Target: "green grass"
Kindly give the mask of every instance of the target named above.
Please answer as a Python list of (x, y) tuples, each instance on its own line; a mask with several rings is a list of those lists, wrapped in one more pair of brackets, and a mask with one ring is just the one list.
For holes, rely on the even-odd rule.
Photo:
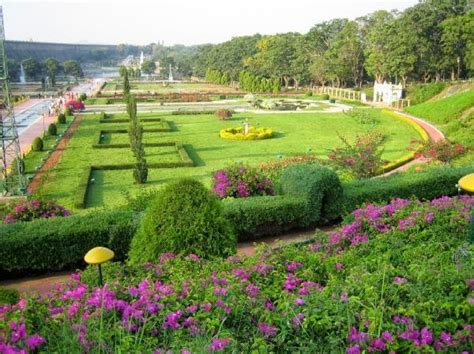
[(427, 102), (405, 108), (405, 110), (410, 113), (420, 117), (428, 119), (433, 122), (443, 124), (448, 123), (460, 117), (463, 111), (467, 110), (469, 108), (474, 106), (474, 89), (463, 91), (433, 102)]
[[(405, 108), (406, 111), (414, 115), (428, 120), (434, 123), (446, 134), (449, 139), (467, 146), (474, 149), (474, 113), (471, 108), (474, 106), (474, 89), (471, 89), (448, 96), (436, 101), (430, 101), (417, 105)], [(471, 112), (467, 112), (470, 108)]]
[[(174, 132), (158, 133), (145, 133), (144, 138), (145, 142), (182, 142), (197, 166), (169, 169), (150, 169), (147, 187), (158, 187), (179, 177), (195, 177), (210, 186), (212, 172), (232, 162), (240, 161), (255, 165), (276, 159), (278, 155), (288, 156), (305, 153), (309, 147), (320, 157), (326, 157), (328, 149), (341, 145), (337, 132), (352, 140), (356, 134), (366, 131), (368, 127), (343, 114), (337, 113), (326, 113), (236, 114), (230, 121), (221, 121), (212, 115), (174, 115), (163, 113), (147, 113), (139, 116), (159, 116), (169, 121), (174, 128)], [(93, 149), (92, 144), (96, 143), (99, 130), (126, 128), (128, 123), (99, 123), (99, 115), (86, 115), (82, 121), (79, 129), (71, 140), (58, 165), (50, 173), (48, 181), (42, 188), (42, 193), (45, 197), (53, 199), (69, 208), (73, 208), (74, 193), (79, 183), (84, 168), (90, 165), (117, 164), (135, 162), (130, 149)], [(93, 172), (94, 183), (90, 186), (87, 202), (88, 207), (117, 206), (125, 202), (122, 191), (127, 191), (133, 195), (142, 188), (133, 184), (132, 170), (108, 171)], [(378, 127), (386, 135), (387, 139), (383, 158), (393, 160), (406, 154), (406, 149), (412, 139), (419, 137), (416, 131), (409, 125), (403, 122), (381, 114), (380, 110), (372, 110), (373, 114), (378, 115)], [(219, 129), (240, 126), (246, 118), (253, 125), (274, 128), (275, 138), (259, 141), (234, 141), (224, 140), (219, 137)], [(179, 157), (172, 147), (146, 147), (147, 158), (149, 162), (179, 161)], [(111, 134), (110, 141), (114, 143), (126, 143), (129, 135), (125, 134)], [(159, 122), (147, 122), (146, 127), (159, 126)]]
[[(49, 154), (48, 149), (52, 151), (57, 143), (58, 136), (50, 136), (46, 135), (43, 139), (44, 145), (43, 151), (30, 151), (25, 157), (25, 168), (26, 174), (31, 175), (35, 173), (37, 167), (39, 168), (43, 163)], [(67, 124), (57, 124), (57, 128), (58, 134), (63, 134), (67, 129), (72, 121), (72, 117), (70, 115), (67, 119)]]
[(417, 84), (411, 85), (407, 87), (407, 98), (410, 99), (412, 105), (419, 104), (425, 102), (431, 98), (442, 92), (446, 87), (446, 83), (442, 82), (434, 82), (436, 83), (421, 84)]

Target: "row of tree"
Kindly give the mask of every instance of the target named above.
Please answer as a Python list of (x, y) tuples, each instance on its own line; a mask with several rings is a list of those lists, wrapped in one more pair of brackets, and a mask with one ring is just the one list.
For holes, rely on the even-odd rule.
[(49, 58), (40, 63), (31, 57), (20, 62), (9, 59), (8, 62), (8, 68), (10, 79), (13, 81), (19, 81), (21, 73), (21, 65), (23, 65), (24, 72), (27, 80), (34, 81), (34, 80), (43, 79), (47, 75), (50, 86), (55, 86), (56, 82), (56, 77), (60, 74), (70, 76), (77, 80), (83, 76), (83, 72), (80, 63), (74, 60), (68, 60), (61, 63), (57, 60), (53, 58)]
[(257, 77), (279, 80), (283, 86), (309, 84), (360, 87), (364, 81), (390, 81), (405, 84), (410, 80), (426, 82), (448, 79), (454, 80), (469, 77), (474, 73), (474, 10), (469, 8), (466, 0), (421, 0), (418, 4), (401, 12), (378, 11), (355, 20), (335, 19), (315, 25), (307, 34), (287, 33), (264, 36), (260, 35), (237, 37), (221, 44), (203, 46), (194, 58), (193, 75), (210, 78), (207, 74), (219, 72), (221, 76), (228, 75), (231, 81), (239, 80), (241, 71), (245, 71)]

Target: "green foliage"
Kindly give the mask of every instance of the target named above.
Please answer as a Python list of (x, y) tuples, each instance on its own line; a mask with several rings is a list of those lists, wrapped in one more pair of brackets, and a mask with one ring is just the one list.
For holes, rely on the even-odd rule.
[(60, 113), (57, 118), (57, 124), (66, 124), (67, 120), (66, 122), (66, 116), (62, 113)]
[(226, 199), (223, 201), (225, 217), (234, 225), (238, 235), (239, 242), (250, 240), (256, 240), (265, 236), (278, 235), (295, 228), (308, 226), (305, 221), (308, 214), (304, 198), (284, 196), (260, 196), (241, 199)]
[(276, 78), (272, 79), (269, 79), (254, 75), (246, 71), (242, 71), (239, 76), (239, 83), (241, 89), (249, 92), (260, 93), (277, 93), (281, 91), (280, 80)]
[(129, 75), (127, 70), (125, 70), (123, 77), (123, 95), (125, 102), (127, 99), (127, 97), (130, 93), (131, 88), (130, 86), (129, 79)]
[(73, 116), (72, 112), (70, 107), (66, 107), (64, 111), (64, 115), (67, 117), (69, 116)]
[(226, 72), (222, 72), (218, 70), (210, 69), (211, 68), (207, 69), (205, 78), (207, 82), (218, 84), (226, 85), (230, 84), (231, 80), (230, 75)]
[(472, 109), (474, 100), (474, 89), (468, 89), (440, 99), (436, 101), (430, 101), (405, 108), (406, 111), (416, 116), (427, 119), (437, 124), (447, 135), (453, 142), (462, 144), (470, 148), (474, 148), (474, 113), (469, 109)]
[(51, 136), (56, 136), (57, 134), (57, 127), (55, 123), (51, 123), (50, 125), (49, 123), (48, 130), (48, 134)]
[(330, 150), (328, 156), (331, 164), (337, 169), (349, 173), (354, 177), (359, 179), (372, 177), (377, 175), (382, 168), (385, 162), (382, 158), (383, 149), (385, 138), (383, 134), (376, 130), (370, 130), (369, 132), (356, 136), (355, 142), (352, 145), (346, 138), (339, 136), (345, 146)]
[(43, 139), (40, 137), (35, 137), (32, 143), (32, 150), (35, 151), (42, 151), (44, 147)]
[(16, 289), (0, 287), (0, 305), (13, 305), (19, 302), (19, 298), (20, 300), (19, 293)]
[(235, 253), (236, 239), (234, 231), (230, 223), (223, 216), (222, 206), (217, 198), (199, 182), (191, 179), (184, 179), (168, 185), (164, 188), (151, 203), (144, 216), (139, 230), (132, 240), (129, 256), (129, 261), (134, 264), (150, 262), (158, 262), (161, 254), (168, 252), (179, 254), (188, 254), (193, 253), (203, 257), (221, 256), (225, 257)]
[(325, 222), (334, 220), (341, 216), (340, 210), (343, 200), (343, 190), (337, 174), (330, 169), (313, 164), (297, 164), (295, 165), (290, 165), (283, 173), (280, 180), (281, 189), (283, 194), (296, 197), (301, 197), (305, 199), (306, 214), (304, 222), (308, 225), (314, 225), (321, 222)]
[(68, 60), (63, 63), (63, 68), (66, 75), (68, 75), (73, 76), (76, 80), (84, 76), (80, 63), (75, 60)]
[(12, 172), (16, 174), (17, 174), (19, 170), (21, 174), (25, 172), (25, 164), (24, 159), (19, 159), (15, 158), (12, 163), (11, 166), (11, 168)]
[(156, 69), (156, 65), (154, 61), (152, 60), (145, 60), (141, 66), (141, 69), (145, 74), (150, 75), (154, 73)]
[(393, 198), (409, 198), (414, 197), (428, 200), (445, 195), (455, 195), (457, 191), (456, 185), (459, 179), (463, 176), (474, 172), (473, 166), (461, 168), (443, 167), (433, 167), (417, 172), (406, 172), (382, 178), (353, 181), (343, 185), (344, 189), (344, 202), (342, 210), (346, 213), (350, 212), (366, 202), (371, 203), (383, 203), (388, 201)]
[(131, 238), (137, 227), (137, 221), (132, 213), (123, 211), (97, 212), (83, 215), (75, 215), (65, 218), (42, 219), (5, 225), (0, 225), (0, 274), (12, 273), (17, 274), (25, 274), (33, 272), (56, 271), (83, 265), (83, 258), (86, 252), (95, 246), (106, 246), (115, 252), (115, 260), (123, 260), (128, 250)]
[(424, 102), (435, 96), (444, 90), (447, 84), (443, 82), (433, 82), (435, 83), (423, 84), (418, 84), (410, 86), (407, 89), (408, 93), (407, 98), (411, 100), (411, 105), (416, 105)]
[(128, 96), (128, 102), (127, 109), (130, 121), (128, 134), (129, 132), (130, 145), (132, 152), (136, 159), (136, 163), (134, 168), (133, 175), (135, 182), (139, 184), (143, 184), (146, 183), (148, 175), (148, 169), (147, 162), (145, 158), (145, 153), (143, 141), (143, 128), (137, 116), (137, 111), (136, 102), (134, 96)]
[(79, 99), (81, 102), (85, 102), (87, 99), (87, 94), (85, 93), (81, 93), (79, 97)]

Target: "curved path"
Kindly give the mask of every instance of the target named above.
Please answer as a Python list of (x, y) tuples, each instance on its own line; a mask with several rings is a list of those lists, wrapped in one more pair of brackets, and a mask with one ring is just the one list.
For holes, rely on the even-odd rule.
[[(436, 127), (432, 124), (422, 119), (406, 113), (401, 111), (396, 111), (396, 113), (405, 117), (409, 119), (423, 128), (427, 133), (431, 141), (434, 142), (445, 140), (444, 134)], [(416, 164), (422, 163), (426, 163), (431, 160), (423, 157), (419, 157), (391, 171), (385, 173), (380, 176), (388, 176), (397, 172), (401, 172), (406, 171), (410, 167)]]

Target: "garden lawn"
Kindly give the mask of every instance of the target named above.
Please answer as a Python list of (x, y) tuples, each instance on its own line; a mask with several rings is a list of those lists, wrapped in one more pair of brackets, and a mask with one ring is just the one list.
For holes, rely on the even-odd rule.
[[(245, 113), (235, 114), (231, 120), (221, 121), (213, 115), (174, 115), (162, 113), (140, 114), (140, 117), (160, 117), (170, 122), (174, 131), (163, 133), (144, 133), (144, 142), (181, 142), (197, 166), (171, 169), (149, 169), (148, 181), (145, 187), (157, 187), (181, 177), (195, 177), (210, 186), (212, 172), (224, 167), (229, 163), (241, 161), (255, 166), (276, 159), (280, 156), (286, 157), (305, 153), (310, 149), (319, 157), (326, 157), (328, 150), (341, 145), (338, 133), (352, 141), (356, 134), (364, 132), (371, 127), (359, 123), (355, 119), (339, 113), (303, 113), (255, 114)], [(51, 172), (47, 183), (41, 188), (41, 194), (50, 199), (54, 199), (60, 204), (73, 209), (74, 194), (79, 184), (85, 168), (91, 165), (108, 165), (135, 162), (130, 149), (93, 149), (91, 145), (97, 142), (100, 130), (127, 128), (128, 123), (99, 123), (99, 115), (86, 115), (82, 121), (80, 127), (71, 140), (58, 165)], [(143, 187), (133, 184), (132, 170), (106, 170), (93, 172), (94, 183), (90, 184), (86, 207), (117, 206), (125, 202), (124, 191), (133, 195)], [(411, 140), (419, 137), (414, 128), (402, 121), (383, 115), (380, 110), (372, 110), (379, 117), (377, 126), (387, 138), (383, 157), (388, 160), (395, 160), (406, 154)], [(271, 139), (256, 141), (234, 141), (224, 140), (219, 137), (219, 129), (242, 126), (244, 119), (248, 119), (251, 125), (272, 128), (275, 136)], [(147, 147), (146, 152), (148, 162), (160, 162), (179, 161), (179, 155), (170, 147)], [(115, 143), (127, 143), (128, 134), (110, 134), (109, 141)], [(146, 122), (144, 128), (160, 127), (160, 122)], [(120, 118), (126, 115), (115, 114), (112, 118)]]

